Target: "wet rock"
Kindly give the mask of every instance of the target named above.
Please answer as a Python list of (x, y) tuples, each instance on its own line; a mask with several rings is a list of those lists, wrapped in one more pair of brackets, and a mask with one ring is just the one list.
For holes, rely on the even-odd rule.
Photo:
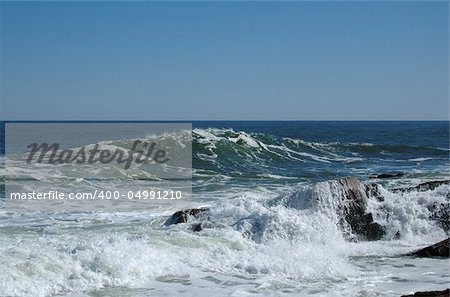
[(413, 294), (409, 295), (403, 295), (400, 297), (450, 297), (450, 289), (445, 289), (447, 290), (439, 291), (427, 291), (417, 292)]
[(409, 255), (407, 256), (426, 257), (444, 257), (448, 258), (449, 256), (450, 242), (450, 238), (448, 238), (436, 244), (424, 248), (406, 255)]
[(384, 236), (385, 232), (384, 227), (374, 221), (371, 213), (366, 213), (368, 197), (375, 198), (380, 196), (378, 188), (373, 185), (366, 186), (354, 177), (347, 177), (342, 179), (337, 180), (343, 197), (342, 206), (344, 208), (345, 220), (350, 226), (353, 233), (359, 236), (359, 238), (369, 240), (379, 240)]
[(429, 206), (428, 205), (428, 210), (431, 212), (430, 219), (435, 220), (447, 233), (448, 234), (450, 230), (450, 201), (445, 202), (447, 203), (435, 203)]
[(370, 176), (370, 178), (376, 179), (380, 179), (395, 178), (401, 177), (405, 174), (401, 173), (380, 173), (382, 174), (378, 174)]
[(368, 198), (374, 198), (378, 200), (379, 202), (383, 202), (385, 200), (383, 196), (381, 195), (380, 186), (381, 185), (374, 183), (370, 183), (372, 184), (366, 184), (365, 187), (365, 191)]
[[(189, 217), (198, 218), (196, 219), (207, 218), (209, 215), (209, 208), (203, 207), (202, 208), (198, 208), (188, 209), (176, 212), (164, 223), (164, 226), (167, 226), (175, 224), (184, 223), (188, 222)], [(201, 227), (200, 225), (200, 230), (197, 231), (201, 231)], [(199, 229), (198, 227), (194, 229)]]
[(333, 217), (335, 214), (338, 219), (337, 223), (342, 230), (346, 238), (350, 240), (380, 240), (385, 234), (384, 227), (374, 221), (372, 214), (367, 212), (367, 202), (372, 199), (379, 201), (385, 200), (381, 195), (380, 186), (374, 183), (365, 185), (354, 177), (347, 177), (345, 178), (321, 182), (315, 184), (310, 187), (304, 187), (297, 191), (273, 199), (268, 202), (269, 207), (280, 204), (286, 207), (293, 208), (301, 210), (315, 208), (329, 212)]
[(448, 185), (450, 184), (450, 180), (442, 180), (440, 181), (431, 181), (419, 184), (419, 185), (413, 187), (399, 188), (391, 190), (392, 192), (397, 193), (416, 191), (422, 192), (425, 191), (433, 190), (442, 185)]
[[(369, 199), (384, 200), (380, 193), (379, 185), (375, 184), (364, 184), (354, 177), (348, 177), (340, 179), (321, 183), (319, 188), (324, 186), (329, 188), (332, 193), (332, 201), (330, 206), (335, 211), (339, 218), (339, 224), (350, 240), (356, 239), (367, 240), (380, 240), (385, 234), (385, 228), (374, 221), (373, 215), (367, 211), (367, 204)], [(302, 209), (313, 207), (316, 203), (329, 203), (331, 202), (318, 200), (329, 199), (329, 195), (320, 195), (320, 190), (312, 186), (307, 193), (301, 193), (310, 195), (311, 199), (306, 199), (295, 196), (279, 197), (269, 202), (268, 205), (275, 205), (281, 203), (287, 207)], [(205, 223), (211, 222), (209, 219), (209, 208), (195, 208), (176, 212), (165, 222), (164, 226), (188, 222), (190, 216), (203, 221), (197, 222), (190, 227), (193, 231), (200, 231), (206, 226)], [(264, 216), (257, 216), (244, 218), (232, 225), (237, 229), (242, 231), (244, 235), (250, 237), (256, 242), (260, 241), (262, 235), (268, 222), (268, 218)]]

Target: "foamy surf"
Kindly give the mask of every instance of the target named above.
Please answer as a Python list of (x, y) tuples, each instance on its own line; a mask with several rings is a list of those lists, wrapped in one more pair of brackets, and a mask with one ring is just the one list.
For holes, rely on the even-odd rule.
[[(2, 220), (2, 228), (15, 234), (15, 240), (2, 236), (0, 245), (2, 262), (0, 291), (6, 295), (21, 296), (46, 296), (63, 292), (100, 291), (104, 288), (113, 287), (143, 288), (163, 291), (170, 295), (176, 293), (176, 287), (184, 284), (190, 292), (201, 291), (202, 282), (224, 294), (249, 294), (249, 290), (262, 295), (282, 288), (287, 295), (306, 294), (329, 295), (331, 289), (337, 296), (356, 295), (366, 291), (366, 296), (374, 296), (380, 293), (374, 285), (394, 290), (388, 296), (396, 296), (394, 282), (413, 282), (416, 287), (420, 283), (445, 286), (439, 279), (445, 275), (445, 269), (433, 270), (421, 282), (404, 272), (429, 268), (432, 262), (410, 259), (405, 260), (400, 256), (410, 250), (442, 238), (446, 233), (428, 218), (427, 205), (435, 201), (444, 202), (449, 192), (448, 187), (439, 187), (422, 195), (423, 199), (413, 199), (417, 193), (395, 194), (382, 190), (385, 202), (371, 209), (388, 230), (385, 240), (374, 242), (348, 242), (338, 227), (333, 197), (339, 194), (339, 189), (335, 188), (336, 193), (324, 191), (325, 182), (313, 187), (313, 194), (300, 188), (301, 193), (292, 197), (298, 201), (274, 205), (268, 202), (272, 199), (266, 190), (260, 193), (252, 191), (211, 206), (211, 226), (198, 233), (190, 231), (184, 223), (166, 228), (161, 226), (166, 216), (149, 216), (144, 212), (131, 215), (109, 214), (92, 214), (90, 219), (74, 216), (75, 220), (68, 220), (63, 224), (55, 218), (46, 216), (46, 222), (29, 226), (9, 225), (7, 221)], [(380, 264), (385, 265), (384, 277), (366, 268), (372, 265), (374, 270)], [(391, 241), (390, 236), (400, 229), (402, 234), (402, 239)], [(321, 202), (316, 204), (306, 201), (318, 195)], [(387, 207), (391, 217), (382, 217)], [(398, 274), (401, 265), (403, 278)], [(346, 288), (351, 284), (353, 290)]]

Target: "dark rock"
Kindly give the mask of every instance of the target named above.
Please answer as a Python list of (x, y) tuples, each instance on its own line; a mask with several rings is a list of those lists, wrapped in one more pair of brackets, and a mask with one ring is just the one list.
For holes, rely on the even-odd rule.
[(200, 223), (195, 223), (197, 224), (193, 224), (191, 227), (191, 230), (195, 232), (198, 232), (202, 230), (202, 224)]
[(426, 257), (444, 257), (448, 258), (449, 256), (450, 242), (450, 238), (448, 238), (436, 244), (424, 248), (406, 255), (409, 255), (407, 256)]
[(345, 237), (350, 240), (380, 240), (385, 234), (384, 227), (374, 221), (372, 214), (367, 212), (367, 204), (370, 199), (381, 201), (385, 200), (381, 195), (380, 186), (374, 183), (365, 185), (353, 176), (340, 179), (321, 182), (315, 184), (310, 187), (304, 187), (297, 191), (276, 198), (268, 202), (269, 206), (281, 204), (286, 207), (298, 209), (302, 210), (317, 207), (330, 210), (336, 213), (338, 219), (337, 223), (344, 233)]
[(374, 222), (372, 214), (366, 212), (367, 208), (367, 202), (370, 197), (379, 197), (379, 190), (372, 185), (366, 186), (354, 177), (347, 177), (342, 179), (337, 180), (343, 198), (342, 205), (344, 209), (344, 219), (350, 226), (353, 233), (358, 235), (361, 239), (372, 240), (379, 240), (384, 236), (385, 232), (384, 228), (378, 223)]
[(383, 202), (385, 200), (383, 196), (381, 195), (380, 186), (381, 185), (374, 183), (370, 183), (372, 184), (366, 184), (365, 187), (365, 191), (368, 198), (374, 198), (378, 200), (379, 202)]
[(381, 173), (383, 174), (379, 174), (370, 176), (370, 178), (376, 179), (380, 179), (393, 178), (401, 177), (405, 174), (401, 173), (394, 173), (396, 174), (388, 173)]
[(447, 290), (439, 291), (427, 291), (417, 292), (413, 294), (409, 295), (403, 295), (400, 297), (450, 297), (450, 289), (445, 289)]
[(435, 203), (429, 206), (428, 205), (428, 209), (431, 213), (430, 219), (436, 221), (447, 233), (448, 234), (450, 230), (450, 201), (445, 202), (447, 203)]
[(413, 187), (399, 188), (391, 190), (392, 192), (397, 193), (416, 191), (422, 192), (425, 191), (433, 190), (442, 185), (448, 185), (450, 184), (450, 180), (442, 180), (440, 181), (431, 181), (419, 184), (419, 185)]
[(207, 217), (209, 213), (209, 208), (201, 207), (203, 208), (196, 208), (179, 211), (174, 213), (163, 225), (168, 226), (174, 224), (185, 223), (187, 222), (189, 217), (193, 217), (198, 219), (201, 218)]

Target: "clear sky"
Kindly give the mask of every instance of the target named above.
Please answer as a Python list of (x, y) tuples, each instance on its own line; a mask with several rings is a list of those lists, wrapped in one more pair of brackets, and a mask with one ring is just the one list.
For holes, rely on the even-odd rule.
[(255, 120), (318, 120), (449, 119), (448, 2), (152, 2), (7, 2), (1, 1), (1, 115), (3, 120), (204, 120)]

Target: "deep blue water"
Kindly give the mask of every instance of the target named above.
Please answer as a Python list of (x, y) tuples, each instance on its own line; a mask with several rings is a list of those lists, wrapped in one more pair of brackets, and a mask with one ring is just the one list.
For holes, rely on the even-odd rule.
[[(306, 141), (319, 142), (367, 142), (379, 144), (398, 144), (449, 148), (449, 121), (337, 121), (192, 121), (193, 128), (232, 128), (236, 130), (241, 130), (252, 133), (263, 133), (289, 137), (300, 137)], [(0, 152), (4, 153), (4, 126), (5, 122), (0, 122)]]
[(211, 121), (198, 121), (193, 123), (193, 128), (207, 128), (211, 127), (222, 128), (231, 128), (251, 133), (262, 133), (285, 137), (300, 138), (306, 141), (315, 142), (345, 142), (364, 143), (405, 145), (450, 148), (449, 141), (449, 121)]
[[(344, 122), (320, 121), (254, 122), (250, 121), (238, 122), (194, 122), (194, 168), (205, 169), (238, 179), (242, 182), (247, 179), (270, 179), (270, 174), (293, 178), (291, 182), (324, 180), (352, 175), (365, 179), (378, 173), (401, 173), (410, 178), (437, 178), (449, 175), (449, 121), (431, 122), (396, 122), (362, 122), (350, 121)], [(214, 148), (210, 150), (204, 148), (206, 141), (197, 135), (195, 127), (200, 133), (205, 130), (220, 138), (214, 140)], [(258, 144), (256, 148), (243, 140), (235, 141), (246, 134)], [(213, 153), (219, 156), (214, 159), (202, 158), (199, 152), (207, 155)], [(272, 182), (280, 183), (283, 179)]]

